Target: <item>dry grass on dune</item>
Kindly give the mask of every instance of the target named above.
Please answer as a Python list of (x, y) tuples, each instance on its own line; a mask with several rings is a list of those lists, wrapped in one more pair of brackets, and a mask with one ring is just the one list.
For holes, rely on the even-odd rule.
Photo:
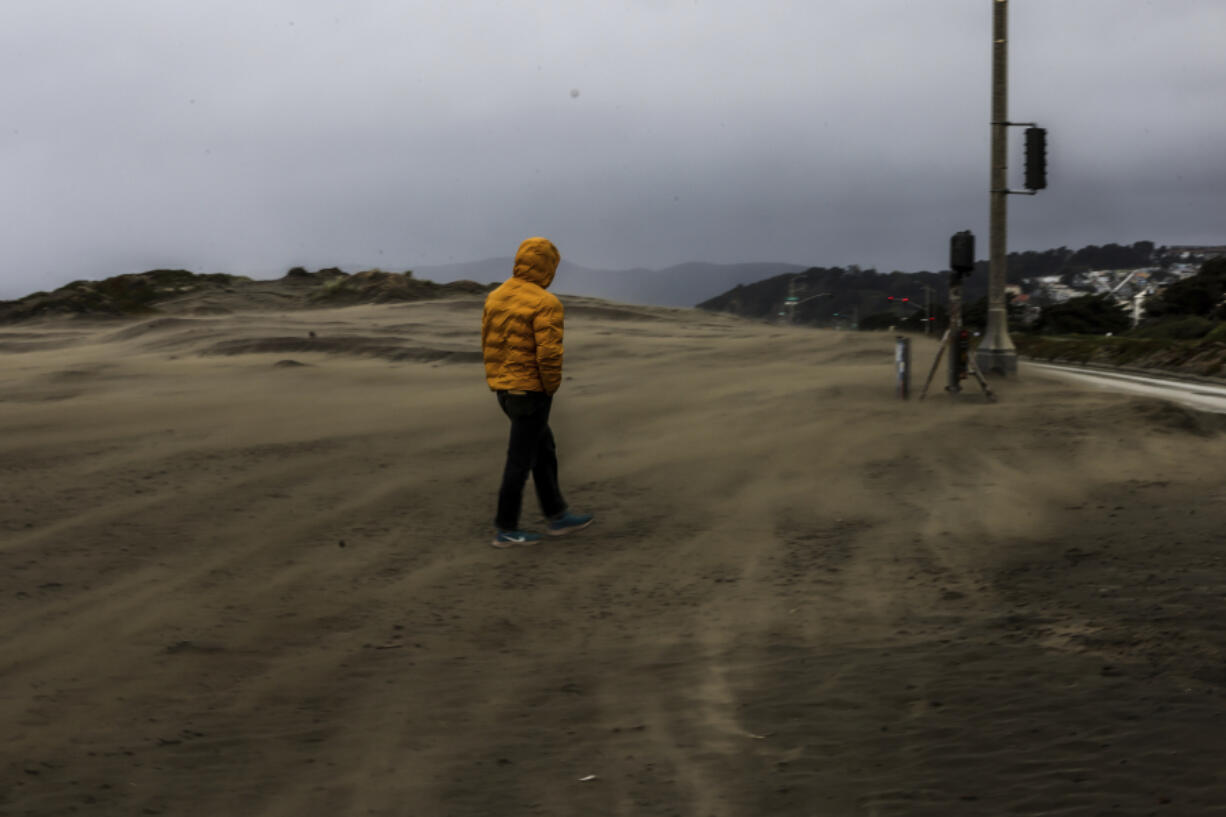
[[(1, 331), (0, 662), (0, 815), (120, 814), (671, 815), (1226, 814), (1223, 645), (1225, 493), (1218, 464), (1226, 449), (1220, 421), (1153, 401), (1079, 389), (1029, 373), (999, 385), (1001, 402), (894, 399), (891, 337), (770, 327), (720, 315), (568, 298), (566, 379), (553, 408), (565, 491), (572, 505), (597, 513), (592, 529), (533, 549), (498, 551), (486, 546), (507, 430), (477, 363), (480, 298), (311, 311), (168, 315), (129, 323), (44, 322)], [(933, 349), (917, 340), (916, 369), (925, 372)], [(524, 522), (539, 524), (529, 487)]]

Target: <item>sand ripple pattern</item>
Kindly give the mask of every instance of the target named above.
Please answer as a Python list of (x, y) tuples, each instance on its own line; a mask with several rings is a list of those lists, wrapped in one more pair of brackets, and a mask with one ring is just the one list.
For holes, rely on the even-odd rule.
[[(568, 300), (567, 363), (553, 418), (569, 502), (598, 515), (589, 531), (532, 549), (494, 550), (487, 545), (507, 426), (470, 355), (479, 351), (480, 298), (300, 312), (173, 316), (120, 324), (44, 323), (0, 336), (0, 672), (0, 815), (682, 815), (1226, 815), (1226, 559), (1222, 429), (1194, 412), (1036, 377), (1001, 383), (999, 404), (940, 397), (908, 405), (893, 398), (891, 336), (784, 329), (698, 312)], [(916, 366), (927, 366), (933, 349), (916, 341)], [(539, 526), (529, 493), (524, 522)]]

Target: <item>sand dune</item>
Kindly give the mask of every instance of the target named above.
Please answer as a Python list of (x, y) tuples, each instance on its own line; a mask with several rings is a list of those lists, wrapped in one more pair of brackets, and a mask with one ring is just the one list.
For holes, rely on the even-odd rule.
[[(553, 412), (565, 493), (573, 506), (598, 515), (590, 530), (531, 549), (496, 551), (487, 545), (507, 431), (478, 364), (480, 298), (312, 311), (176, 315), (123, 323), (47, 322), (0, 329), (0, 633), (0, 815), (751, 815), (1226, 814), (1226, 567), (1225, 420), (1150, 400), (1078, 388), (1033, 372), (997, 385), (1000, 402), (894, 399), (892, 337), (772, 327), (714, 314), (568, 299), (566, 378)], [(916, 369), (926, 371), (934, 348), (917, 341)], [(539, 525), (529, 490), (526, 522)]]

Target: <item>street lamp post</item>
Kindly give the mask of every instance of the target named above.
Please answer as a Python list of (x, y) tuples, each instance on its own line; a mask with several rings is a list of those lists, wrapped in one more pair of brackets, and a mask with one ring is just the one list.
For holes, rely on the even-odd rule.
[(990, 163), (989, 288), (987, 326), (976, 356), (981, 371), (1006, 375), (1017, 374), (1017, 351), (1008, 333), (1005, 297), (1007, 253), (1007, 129), (1009, 125), (1007, 109), (1007, 24), (1008, 0), (993, 0), (992, 109)]
[[(787, 323), (794, 325), (796, 321), (796, 311), (798, 306), (816, 298), (834, 295), (830, 292), (823, 292), (815, 293), (803, 298), (799, 295), (804, 289), (804, 281), (799, 281), (797, 276), (792, 276), (788, 282), (788, 294), (785, 299), (783, 306), (786, 311)], [(785, 312), (780, 311), (780, 316), (784, 316)]]

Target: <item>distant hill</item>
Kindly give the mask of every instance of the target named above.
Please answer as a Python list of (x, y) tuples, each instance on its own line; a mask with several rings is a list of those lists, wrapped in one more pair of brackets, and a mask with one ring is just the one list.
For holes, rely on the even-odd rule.
[(334, 267), (314, 272), (294, 267), (281, 279), (262, 281), (226, 274), (196, 274), (186, 270), (163, 269), (117, 276), (99, 281), (76, 281), (51, 292), (37, 292), (15, 301), (0, 302), (0, 324), (45, 317), (68, 316), (91, 318), (122, 317), (166, 312), (178, 314), (220, 314), (253, 309), (291, 309), (420, 300), (486, 292), (490, 287), (470, 281), (455, 281), (443, 284), (417, 278), (411, 274), (368, 270), (352, 275)]
[[(738, 284), (749, 283), (780, 274), (800, 272), (806, 268), (801, 265), (769, 262), (730, 264), (692, 262), (657, 270), (639, 268), (620, 270), (593, 269), (563, 259), (551, 290), (559, 294), (583, 295), (632, 304), (678, 307), (691, 307)], [(414, 267), (417, 276), (440, 282), (463, 280), (500, 283), (512, 274), (513, 260), (509, 256), (459, 264)]]
[[(368, 269), (349, 273), (335, 266), (314, 272), (296, 267), (280, 279), (262, 280), (220, 273), (203, 275), (184, 270), (163, 269), (115, 276), (99, 281), (79, 280), (49, 292), (38, 292), (14, 301), (0, 302), (0, 323), (53, 315), (120, 316), (161, 311), (226, 312), (252, 308), (273, 309), (446, 297), (454, 294), (484, 292), (509, 277), (514, 264), (509, 257), (459, 264), (425, 267), (399, 273)], [(598, 270), (563, 261), (551, 289), (560, 294), (594, 297), (631, 304), (677, 307), (688, 307), (740, 283), (805, 269), (799, 265), (780, 263), (717, 264), (688, 263), (656, 271), (644, 269)]]
[[(157, 270), (116, 276), (100, 281), (75, 281), (54, 291), (34, 293), (16, 301), (0, 302), (0, 323), (53, 314), (122, 315), (159, 310), (224, 311), (420, 299), (486, 291), (511, 275), (513, 259), (506, 257), (463, 263), (418, 267), (398, 273), (349, 265), (310, 272), (297, 267), (281, 278), (267, 281), (226, 274), (198, 275), (185, 270)], [(753, 318), (776, 317), (794, 278), (800, 303), (795, 312), (798, 322), (836, 324), (872, 315), (906, 314), (931, 294), (933, 303), (944, 302), (945, 275), (930, 271), (881, 273), (854, 266), (827, 268), (768, 262), (725, 264), (692, 262), (655, 270), (639, 268), (615, 270), (589, 268), (563, 259), (551, 290), (559, 294), (586, 296), (630, 304), (718, 310)], [(1128, 246), (1114, 244), (1009, 254), (1007, 282), (1025, 287), (1030, 280), (1053, 275), (1073, 285), (1086, 270), (1183, 265), (1221, 247), (1157, 247), (1144, 240)], [(967, 304), (985, 296), (987, 289), (987, 261), (980, 261), (963, 288)]]
[(778, 317), (790, 293), (798, 298), (794, 319), (796, 323), (851, 326), (868, 316), (892, 310), (901, 316), (915, 311), (909, 304), (923, 305), (929, 295), (924, 286), (930, 287), (932, 304), (943, 300), (945, 292), (944, 276), (930, 272), (909, 273), (897, 272), (886, 274), (854, 267), (812, 268), (796, 273), (783, 274), (732, 289), (698, 304), (700, 309), (730, 313), (750, 318), (771, 319)]
[[(913, 317), (930, 296), (934, 314), (941, 319), (948, 288), (945, 272), (898, 272), (882, 273), (872, 269), (864, 270), (854, 267), (809, 268), (799, 272), (784, 272), (752, 283), (736, 286), (698, 304), (699, 308), (761, 319), (777, 318), (790, 294), (798, 298), (794, 319), (799, 323), (830, 325), (858, 323), (876, 315), (882, 324), (901, 322), (889, 318)], [(1175, 264), (1216, 255), (1218, 247), (1155, 247), (1153, 242), (1142, 241), (1129, 245), (1092, 245), (1076, 250), (1066, 248), (1008, 253), (1006, 282), (1030, 293), (1040, 278), (1055, 276), (1075, 289), (1084, 274), (1091, 270), (1166, 269)], [(968, 306), (987, 296), (989, 264), (981, 259), (964, 283), (963, 298)]]

